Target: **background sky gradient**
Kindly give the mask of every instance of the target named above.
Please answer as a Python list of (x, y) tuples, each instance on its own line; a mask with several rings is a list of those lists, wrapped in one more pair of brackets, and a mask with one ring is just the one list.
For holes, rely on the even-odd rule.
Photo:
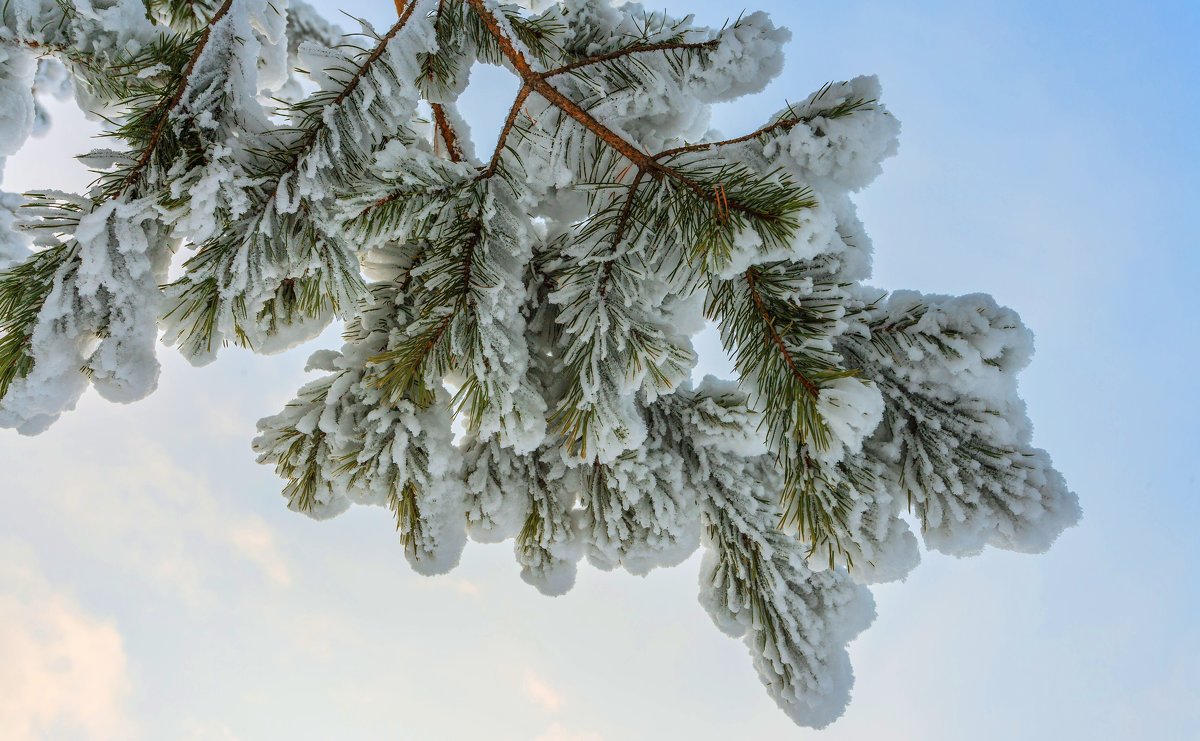
[[(1200, 6), (1194, 2), (848, 2), (823, 4), (760, 0), (756, 5), (793, 30), (784, 74), (763, 93), (717, 109), (713, 125), (730, 135), (754, 129), (787, 100), (797, 101), (828, 80), (878, 73), (886, 103), (903, 124), (900, 153), (857, 201), (876, 248), (876, 285), (957, 294), (984, 291), (1018, 310), (1037, 336), (1038, 352), (1020, 380), (1039, 446), (1047, 448), (1083, 504), (1084, 520), (1042, 557), (995, 552), (963, 561), (930, 553), (905, 583), (877, 587), (878, 619), (850, 648), (858, 682), (847, 714), (824, 733), (795, 728), (762, 690), (742, 644), (718, 632), (695, 599), (698, 560), (642, 578), (583, 567), (574, 592), (546, 599), (520, 581), (510, 545), (469, 545), (460, 568), (446, 577), (426, 579), (409, 571), (386, 510), (358, 508), (320, 524), (286, 510), (274, 472), (255, 463), (249, 445), (257, 418), (276, 412), (304, 380), (303, 359), (316, 347), (336, 347), (336, 329), (302, 349), (266, 359), (233, 349), (199, 371), (166, 349), (160, 391), (131, 407), (108, 404), (92, 394), (40, 438), (0, 433), (0, 737), (25, 738), (268, 739), (538, 739), (545, 741), (644, 739), (1184, 739), (1200, 729), (1200, 603), (1197, 460), (1200, 455), (1196, 288), (1200, 281), (1200, 53)], [(3, 187), (82, 189), (89, 177), (69, 156), (88, 148), (86, 123), (56, 105), (57, 130), (9, 161)], [(487, 151), (515, 84), (503, 71), (482, 70), (464, 105), (481, 151)], [(648, 3), (716, 25), (742, 8), (709, 1)], [(374, 0), (335, 5), (385, 25), (393, 3)], [(698, 376), (728, 368), (708, 336)]]

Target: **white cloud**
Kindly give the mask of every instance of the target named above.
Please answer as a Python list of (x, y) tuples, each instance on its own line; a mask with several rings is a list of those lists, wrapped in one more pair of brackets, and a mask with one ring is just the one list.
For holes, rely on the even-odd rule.
[(112, 455), (93, 455), (75, 461), (71, 466), (52, 466), (36, 459), (15, 462), (29, 468), (27, 478), (48, 494), (41, 496), (38, 506), (48, 507), (56, 518), (67, 520), (80, 534), (78, 544), (161, 588), (194, 603), (209, 601), (213, 591), (229, 592), (229, 558), (250, 563), (260, 578), (277, 587), (287, 587), (293, 578), (272, 529), (257, 515), (229, 506), (228, 496), (177, 463), (158, 444), (131, 436), (124, 438)]
[(229, 526), (225, 534), (232, 546), (245, 557), (259, 567), (272, 582), (280, 586), (288, 586), (291, 582), (291, 574), (287, 564), (276, 544), (273, 533), (265, 523), (256, 519), (243, 518), (242, 521)]
[(11, 741), (32, 741), (52, 732), (76, 739), (128, 738), (133, 730), (124, 708), (130, 689), (126, 657), (119, 632), (111, 623), (87, 614), (71, 596), (57, 590), (33, 569), (8, 556), (10, 549), (2, 548), (0, 562), (0, 682), (0, 736)]
[(562, 705), (563, 701), (561, 695), (547, 682), (531, 670), (526, 670), (523, 688), (528, 698), (547, 711), (555, 711)]

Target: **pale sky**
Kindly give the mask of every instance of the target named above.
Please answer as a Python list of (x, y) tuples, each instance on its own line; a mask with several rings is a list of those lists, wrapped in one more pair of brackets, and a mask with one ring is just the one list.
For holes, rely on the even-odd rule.
[[(160, 391), (131, 407), (108, 404), (92, 394), (40, 438), (0, 430), (0, 737), (7, 739), (536, 739), (547, 741), (650, 739), (1185, 739), (1200, 729), (1200, 577), (1197, 384), (1200, 332), (1193, 294), (1200, 281), (1200, 73), (1200, 6), (1192, 2), (848, 2), (825, 4), (759, 1), (793, 36), (784, 74), (765, 92), (716, 111), (715, 124), (729, 135), (749, 130), (828, 80), (877, 72), (887, 104), (903, 123), (900, 153), (857, 202), (876, 247), (876, 285), (945, 293), (988, 292), (1018, 310), (1037, 336), (1037, 354), (1021, 381), (1039, 446), (1047, 448), (1083, 504), (1084, 520), (1042, 557), (993, 552), (962, 561), (930, 553), (905, 583), (877, 587), (878, 619), (850, 648), (858, 682), (845, 717), (823, 732), (795, 728), (764, 693), (742, 644), (718, 632), (696, 600), (697, 560), (641, 578), (582, 567), (577, 588), (560, 599), (544, 598), (520, 580), (510, 547), (469, 544), (459, 570), (428, 579), (409, 571), (386, 510), (358, 508), (321, 524), (286, 510), (274, 472), (255, 463), (249, 444), (257, 418), (276, 412), (304, 380), (303, 360), (314, 348), (336, 346), (336, 331), (294, 352), (265, 358), (230, 349), (208, 368), (193, 369), (165, 347)], [(89, 147), (81, 122), (56, 106), (60, 130), (8, 161), (4, 189), (81, 188), (88, 177), (69, 155)], [(465, 106), (482, 142), (507, 104), (505, 72), (489, 71)], [(742, 9), (724, 2), (649, 2), (715, 24)], [(385, 24), (393, 3), (374, 0), (336, 5)], [(709, 345), (698, 375), (726, 367)]]

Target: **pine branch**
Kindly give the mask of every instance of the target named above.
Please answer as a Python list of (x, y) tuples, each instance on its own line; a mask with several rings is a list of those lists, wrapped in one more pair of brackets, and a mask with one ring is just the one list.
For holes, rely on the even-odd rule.
[(374, 47), (361, 62), (357, 64), (357, 68), (343, 84), (339, 92), (330, 99), (320, 95), (315, 95), (298, 104), (294, 107), (300, 118), (299, 129), (304, 132), (302, 138), (291, 147), (295, 153), (290, 162), (282, 168), (281, 176), (295, 170), (307, 150), (314, 144), (319, 133), (326, 124), (321, 120), (324, 109), (341, 107), (354, 92), (373, 66), (386, 51), (390, 42), (405, 27), (417, 5), (416, 1), (408, 3), (397, 21), (381, 36), (377, 37)]
[(0, 272), (0, 399), (4, 398), (13, 382), (28, 375), (34, 365), (29, 346), (39, 313), (53, 286), (55, 276), (63, 265), (70, 260), (71, 248), (63, 245), (36, 253), (24, 262)]
[(532, 90), (528, 85), (523, 85), (519, 90), (510, 108), (509, 112), (498, 136), (497, 145), (486, 169), (480, 173), (479, 178), (484, 179), (492, 177), (496, 174), (500, 166), (502, 157), (508, 148), (507, 141), (516, 124), (517, 119), (526, 101)]
[(494, 40), (503, 56), (514, 68), (526, 86), (560, 109), (629, 160), (646, 169), (655, 169), (652, 159), (596, 120), (590, 114), (551, 85), (542, 74), (536, 72), (504, 33), (496, 19), (484, 4), (483, 0), (466, 0)]
[[(373, 49), (350, 61), (353, 66), (334, 94), (315, 94), (293, 106), (290, 112), (296, 122), (292, 128), (274, 133), (284, 144), (278, 150), (262, 153), (263, 169), (252, 178), (257, 183), (250, 210), (221, 234), (201, 245), (196, 254), (185, 262), (185, 275), (168, 287), (172, 305), (164, 317), (174, 326), (173, 336), (189, 354), (204, 356), (214, 351), (215, 330), (224, 322), (231, 322), (234, 343), (254, 347), (248, 324), (265, 325), (268, 336), (273, 335), (279, 318), (310, 320), (348, 311), (363, 287), (357, 263), (339, 235), (328, 231), (314, 210), (321, 205), (286, 190), (295, 187), (307, 158), (329, 142), (339, 119), (328, 114), (331, 109), (339, 116), (366, 115), (356, 107), (357, 92), (414, 13), (418, 3), (407, 3), (400, 18), (383, 35), (376, 37)], [(241, 252), (279, 262), (298, 249), (305, 252), (294, 260), (303, 267), (303, 275), (283, 275), (273, 287), (274, 293), (251, 317), (246, 305), (246, 287), (231, 299), (222, 295), (221, 285), (238, 278), (232, 263)], [(325, 161), (322, 176), (349, 181), (361, 179), (363, 167), (359, 155), (342, 146), (339, 161)], [(277, 208), (281, 196), (298, 201), (295, 211), (280, 212)]]
[(843, 571), (831, 569), (817, 573), (808, 570), (798, 544), (787, 535), (759, 524), (770, 519), (771, 504), (757, 499), (746, 484), (728, 470), (714, 467), (709, 498), (704, 507), (707, 555), (702, 563), (702, 602), (720, 628), (735, 636), (742, 635), (762, 682), (783, 709), (798, 722), (821, 728), (839, 716), (848, 700), (851, 681), (845, 644), (872, 621), (874, 608), (868, 591), (857, 585)]
[(775, 327), (776, 319), (768, 309), (762, 294), (756, 285), (760, 274), (756, 268), (750, 268), (744, 273), (748, 291), (752, 298), (755, 310), (770, 341), (777, 347), (780, 355), (793, 377), (798, 381), (805, 392), (815, 401), (819, 395), (819, 388), (805, 374), (800, 368), (795, 356), (786, 344)]
[(234, 0), (226, 0), (210, 18), (194, 43), (192, 52), (178, 77), (174, 92), (160, 104), (146, 111), (146, 117), (156, 121), (151, 130), (141, 153), (133, 165), (121, 179), (116, 189), (118, 197), (137, 184), (142, 177), (164, 133), (173, 122), (170, 114), (180, 102), (188, 85), (191, 73), (204, 50), (210, 37), (212, 29), (228, 12)]
[(638, 44), (587, 57), (541, 73), (541, 77), (545, 79), (568, 73), (591, 66), (605, 64), (623, 59), (631, 55), (669, 51), (695, 51), (710, 50), (716, 48), (719, 44), (718, 39), (701, 42), (692, 42), (672, 41), (660, 43)]
[[(5, 296), (0, 305), (0, 399), (4, 398), (13, 381), (28, 375), (34, 365), (30, 344), (40, 313), (57, 279), (67, 284), (81, 258), (81, 247), (73, 234), (85, 209), (93, 212), (105, 201), (143, 197), (148, 169), (153, 162), (171, 161), (178, 155), (178, 137), (166, 134), (172, 126), (171, 113), (178, 108), (194, 65), (208, 43), (212, 27), (228, 12), (233, 0), (226, 0), (204, 29), (193, 34), (164, 36), (134, 56), (122, 58), (121, 73), (134, 79), (125, 102), (134, 113), (110, 134), (124, 139), (139, 152), (130, 167), (107, 173), (99, 179), (99, 196), (65, 201), (31, 195), (33, 209), (40, 212), (40, 222), (26, 228), (51, 232), (60, 239), (59, 245), (35, 254), (24, 263), (0, 274), (0, 292)], [(166, 68), (153, 79), (139, 74), (142, 69), (158, 64)]]
[(780, 263), (750, 268), (739, 277), (713, 284), (705, 314), (719, 324), (724, 347), (733, 359), (740, 379), (750, 388), (762, 412), (768, 443), (784, 471), (784, 485), (780, 499), (783, 517), (780, 525), (795, 526), (813, 549), (828, 548), (832, 554), (842, 555), (847, 522), (847, 498), (852, 495), (813, 458), (813, 453), (825, 450), (834, 442), (818, 407), (822, 385), (857, 373), (841, 367), (839, 356), (825, 347), (834, 313), (840, 304), (835, 297), (821, 298), (837, 288), (833, 284), (797, 291), (813, 274), (814, 266)]
[(447, 116), (444, 105), (439, 103), (430, 103), (437, 129), (437, 133), (446, 146), (448, 158), (455, 163), (463, 161), (464, 155), (459, 142), (458, 136)]
[(869, 109), (877, 102), (873, 99), (858, 98), (847, 100), (829, 108), (813, 107), (827, 95), (834, 84), (830, 82), (825, 84), (812, 98), (809, 111), (802, 114), (791, 107), (772, 122), (750, 133), (730, 139), (686, 145), (664, 150), (655, 155), (655, 159), (668, 159), (684, 154), (717, 150), (724, 147), (757, 140), (765, 140), (776, 133), (785, 133), (799, 125), (811, 123), (819, 118), (834, 120), (852, 115), (859, 111)]
[[(439, 276), (440, 282), (427, 293), (407, 337), (395, 348), (371, 358), (370, 363), (382, 369), (373, 376), (373, 383), (393, 399), (412, 398), (420, 405), (431, 403), (434, 385), (452, 369), (458, 366), (460, 360), (453, 357), (449, 343), (449, 333), (456, 318), (474, 311), (475, 302), (474, 291), (480, 287), (475, 284), (474, 265), (476, 252), (482, 243), (484, 226), (477, 203), (466, 199), (455, 208), (457, 215), (449, 229), (435, 236), (426, 249), (426, 263), (421, 270)], [(437, 267), (443, 267), (456, 272), (452, 279), (446, 280)], [(482, 198), (482, 193), (476, 192), (475, 198)]]
[[(1079, 518), (1078, 505), (1044, 451), (1030, 446), (1028, 427), (1020, 425), (1012, 405), (1013, 372), (1021, 365), (1027, 334), (1016, 315), (982, 296), (920, 298), (908, 292), (872, 303), (862, 311), (870, 333), (869, 339), (857, 335), (840, 338), (838, 349), (850, 366), (872, 376), (887, 402), (887, 415), (878, 436), (889, 486), (907, 497), (909, 509), (918, 515), (928, 545), (955, 555), (973, 554), (989, 543), (1016, 550), (1043, 550), (1060, 530)], [(946, 388), (950, 367), (957, 378), (975, 380), (970, 389)]]
[[(749, 216), (761, 216), (751, 206), (736, 199), (724, 198), (719, 194), (706, 191), (702, 184), (687, 176), (679, 169), (663, 165), (657, 158), (642, 151), (596, 119), (578, 104), (552, 86), (548, 79), (549, 73), (536, 72), (504, 33), (495, 18), (486, 8), (482, 0), (467, 0), (496, 42), (505, 59), (511, 64), (524, 82), (522, 93), (528, 90), (537, 93), (629, 161), (641, 171), (645, 171), (657, 179), (665, 177), (673, 179), (690, 189), (699, 197), (717, 202), (722, 201), (722, 208), (742, 212)], [(516, 117), (510, 111), (510, 121)]]

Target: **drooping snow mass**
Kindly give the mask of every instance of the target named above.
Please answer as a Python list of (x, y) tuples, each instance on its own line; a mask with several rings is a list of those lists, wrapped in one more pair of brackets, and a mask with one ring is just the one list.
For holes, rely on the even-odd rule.
[[(958, 556), (993, 547), (1038, 553), (1080, 517), (1078, 503), (1033, 437), (1015, 379), (1032, 355), (1031, 335), (1014, 313), (984, 296), (931, 296), (869, 288), (872, 248), (851, 196), (878, 176), (900, 133), (873, 76), (828, 84), (776, 113), (754, 132), (725, 138), (709, 129), (709, 105), (759, 91), (782, 70), (787, 32), (756, 12), (715, 31), (632, 3), (586, 0), (498, 5), (491, 0), (412, 0), (400, 3), (394, 25), (347, 36), (302, 1), (10, 0), (0, 7), (0, 163), (47, 121), (36, 97), (68, 94), (107, 122), (117, 146), (85, 155), (102, 174), (88, 193), (0, 194), (0, 424), (28, 434), (43, 431), (91, 386), (111, 401), (132, 402), (155, 389), (158, 336), (197, 364), (211, 362), (227, 343), (273, 353), (310, 339), (336, 318), (345, 322), (342, 347), (314, 352), (306, 368), (319, 374), (279, 413), (261, 420), (253, 449), (284, 478), (288, 507), (321, 519), (358, 504), (390, 509), (405, 556), (421, 574), (443, 573), (456, 565), (468, 537), (484, 543), (512, 539), (522, 579), (551, 596), (570, 590), (580, 561), (637, 574), (681, 563), (702, 547), (700, 600), (720, 629), (744, 640), (768, 693), (796, 722), (821, 728), (842, 714), (853, 682), (845, 645), (873, 619), (868, 583), (901, 579), (919, 562), (919, 544)], [(475, 63), (504, 65), (522, 80), (494, 150), (478, 154), (455, 104)], [(715, 322), (739, 377), (692, 386), (693, 334)], [(180, 275), (167, 271), (182, 249)]]
[(16, 194), (0, 191), (0, 270), (5, 269), (26, 259), (29, 255), (27, 247), (27, 238), (16, 229), (17, 211), (23, 202), (22, 198)]
[[(327, 375), (306, 385), (281, 414), (260, 421), (261, 436), (254, 441), (262, 461), (274, 464), (279, 470), (295, 472), (285, 492), (293, 508), (319, 518), (335, 516), (354, 504), (387, 505), (397, 516), (397, 526), (409, 560), (422, 573), (444, 573), (456, 565), (466, 537), (462, 514), (465, 510), (460, 457), (456, 454), (444, 390), (436, 389), (437, 403), (421, 405), (408, 399), (384, 404), (383, 392), (372, 382), (367, 369), (371, 358), (385, 350), (413, 319), (405, 304), (406, 296), (395, 289), (395, 278), (371, 285), (371, 303), (346, 328), (346, 343), (340, 352), (320, 351), (309, 360), (308, 369), (324, 371)], [(385, 270), (383, 258), (376, 261), (375, 270)]]
[(89, 381), (101, 395), (112, 401), (127, 402), (142, 398), (156, 388), (159, 370), (154, 348), (160, 297), (157, 285), (165, 274), (167, 253), (154, 247), (164, 238), (152, 204), (144, 199), (128, 201), (120, 197), (95, 204), (74, 199), (47, 203), (46, 212), (76, 207), (81, 214), (73, 225), (63, 228), (63, 234), (70, 234), (70, 241), (47, 249), (72, 253), (51, 277), (51, 287), (41, 307), (28, 343), (35, 361), (31, 370), (8, 388), (0, 414), (0, 425), (12, 426), (27, 434), (44, 431), (62, 412), (73, 408)]
[(890, 488), (907, 492), (921, 521), (927, 546), (958, 556), (977, 554), (987, 545), (1023, 552), (1044, 552), (1062, 530), (1078, 521), (1081, 511), (1060, 474), (1052, 468), (1047, 452), (1030, 446), (1032, 430), (1023, 403), (1016, 394), (1016, 374), (1032, 357), (1032, 335), (1012, 310), (1000, 306), (983, 293), (958, 297), (924, 295), (901, 290), (887, 297), (879, 296), (868, 311), (868, 334), (844, 337), (842, 348), (846, 359), (877, 380), (887, 401), (887, 418), (869, 442), (872, 452), (886, 463), (883, 474)]

